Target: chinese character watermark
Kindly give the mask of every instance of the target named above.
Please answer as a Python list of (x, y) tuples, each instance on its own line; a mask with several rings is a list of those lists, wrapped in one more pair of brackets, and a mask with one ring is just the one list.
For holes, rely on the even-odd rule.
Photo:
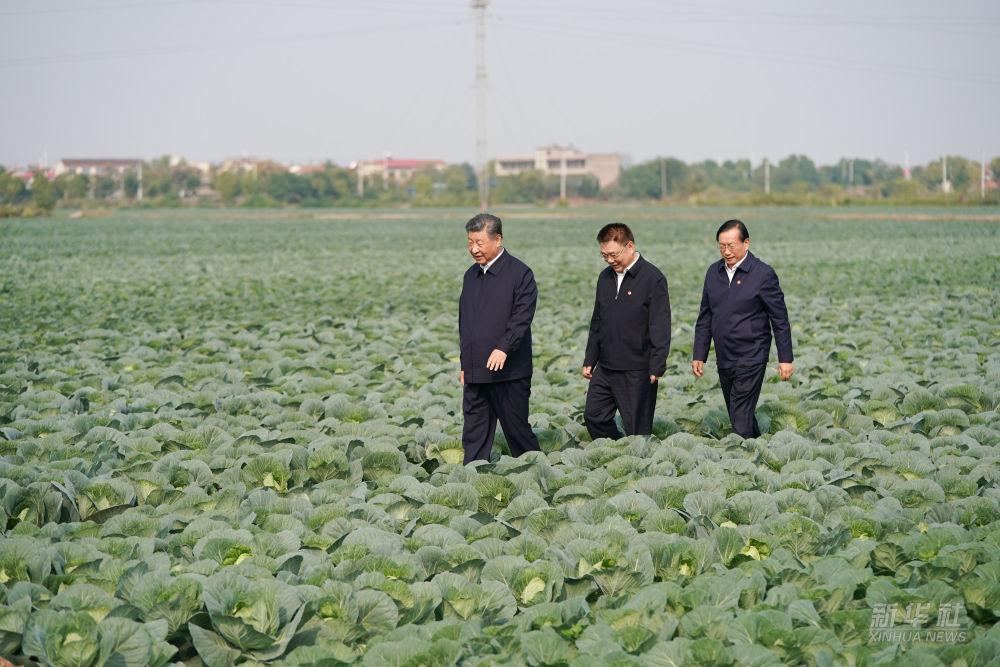
[(869, 643), (913, 643), (917, 642), (943, 644), (965, 643), (971, 635), (963, 625), (964, 604), (960, 601), (937, 604), (936, 614), (932, 616), (934, 605), (930, 603), (909, 603), (904, 607), (895, 603), (873, 603), (869, 632)]

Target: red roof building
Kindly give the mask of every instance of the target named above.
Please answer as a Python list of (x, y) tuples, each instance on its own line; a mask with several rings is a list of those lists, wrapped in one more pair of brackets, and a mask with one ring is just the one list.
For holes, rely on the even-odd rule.
[(350, 165), (351, 169), (356, 170), (360, 178), (368, 179), (372, 177), (380, 178), (385, 182), (391, 181), (398, 182), (408, 181), (416, 172), (428, 169), (436, 171), (443, 171), (446, 165), (443, 160), (429, 159), (403, 159), (387, 157), (385, 159), (365, 160), (355, 162)]

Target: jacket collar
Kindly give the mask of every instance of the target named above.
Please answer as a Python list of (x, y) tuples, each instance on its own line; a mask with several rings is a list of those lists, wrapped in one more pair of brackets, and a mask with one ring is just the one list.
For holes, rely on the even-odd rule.
[[(742, 271), (741, 270), (749, 274), (759, 261), (752, 253), (748, 251), (747, 254), (741, 264), (737, 267), (736, 272)], [(724, 274), (726, 267), (724, 259), (720, 259), (718, 263), (718, 271)]]
[(500, 254), (485, 272), (482, 270), (482, 266), (477, 264), (475, 265), (480, 274), (489, 273), (496, 275), (500, 273), (508, 261), (510, 256), (509, 251), (504, 248)]
[[(643, 256), (640, 252), (634, 264), (631, 268), (626, 269), (625, 275), (638, 275), (642, 269), (643, 265), (647, 263)], [(609, 275), (613, 276), (617, 274), (611, 266), (607, 266), (605, 270)]]

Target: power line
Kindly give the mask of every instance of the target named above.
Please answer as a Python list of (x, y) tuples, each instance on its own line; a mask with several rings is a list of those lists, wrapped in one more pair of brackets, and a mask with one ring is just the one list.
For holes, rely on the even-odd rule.
[(489, 182), (487, 144), (486, 105), (486, 61), (485, 38), (486, 12), (489, 0), (471, 0), (475, 15), (476, 59), (475, 63), (476, 85), (475, 99), (476, 151), (477, 169), (479, 169), (479, 188), (480, 210), (485, 212), (489, 203)]
[(416, 13), (425, 14), (429, 11), (434, 12), (442, 10), (446, 13), (456, 15), (466, 13), (452, 3), (436, 5), (422, 1), (418, 6), (411, 2), (387, 0), (369, 0), (365, 2), (360, 2), (353, 6), (343, 2), (328, 4), (298, 0), (203, 0), (217, 4), (227, 4), (241, 6), (259, 6), (286, 9), (316, 9), (326, 11), (360, 11), (367, 12), (373, 9), (389, 9), (397, 12), (401, 9), (416, 10)]
[(150, 0), (114, 4), (92, 5), (74, 5), (66, 7), (36, 8), (0, 11), (0, 16), (21, 16), (84, 13), (99, 11), (113, 11), (127, 9), (169, 8), (174, 6), (189, 5), (204, 6), (214, 4), (225, 4), (243, 6), (266, 6), (278, 8), (304, 8), (337, 11), (368, 11), (373, 8), (386, 9), (417, 9), (422, 14), (426, 14), (428, 10), (447, 10), (454, 15), (459, 13), (454, 6), (445, 4), (434, 6), (423, 2), (418, 8), (411, 3), (388, 0), (369, 0), (352, 7), (341, 2), (332, 5), (313, 2), (281, 0), (269, 1), (263, 0)]
[(204, 4), (196, 0), (175, 0), (171, 2), (134, 2), (122, 4), (61, 7), (55, 8), (37, 8), (21, 10), (12, 10), (0, 11), (0, 16), (15, 16), (46, 15), (102, 11), (111, 11), (123, 9), (156, 8), (184, 5), (193, 5)]
[(519, 23), (515, 22), (521, 30), (552, 36), (571, 38), (578, 37), (623, 42), (628, 44), (645, 43), (668, 49), (681, 50), (738, 58), (742, 60), (754, 59), (785, 64), (818, 67), (839, 70), (871, 72), (971, 83), (1000, 85), (1000, 77), (986, 73), (942, 70), (847, 59), (755, 49), (730, 49), (713, 44), (672, 39), (646, 33), (630, 33), (603, 31), (589, 31), (585, 29), (566, 29), (561, 25), (557, 26), (535, 23)]
[[(536, 6), (509, 12), (514, 18), (549, 19), (559, 20), (564, 26), (567, 22), (598, 21), (602, 29), (607, 23), (663, 20), (673, 25), (699, 23), (748, 25), (748, 24), (796, 27), (841, 28), (864, 28), (916, 30), (995, 38), (995, 32), (970, 31), (966, 28), (987, 28), (1000, 26), (1000, 16), (895, 16), (887, 15), (871, 16), (823, 15), (775, 12), (700, 3), (654, 1), (655, 10), (638, 13), (624, 12), (619, 8), (574, 7), (571, 13), (549, 6)], [(681, 8), (679, 12), (670, 6)]]
[(252, 38), (215, 41), (178, 46), (159, 46), (130, 49), (88, 52), (47, 56), (38, 56), (0, 60), (0, 69), (70, 63), (128, 59), (135, 57), (162, 56), (225, 50), (265, 44), (323, 40), (333, 37), (352, 36), (432, 28), (453, 27), (460, 25), (465, 21), (450, 21), (422, 24), (409, 24), (368, 28), (353, 28), (315, 33), (294, 34), (267, 38)]
[(686, 2), (682, 0), (675, 0), (671, 3), (663, 0), (637, 0), (661, 8), (666, 4), (695, 8), (700, 12), (706, 9), (717, 12), (716, 18), (728, 18), (735, 21), (746, 21), (747, 17), (768, 18), (777, 20), (796, 21), (815, 23), (820, 25), (841, 23), (847, 25), (877, 25), (881, 27), (936, 26), (952, 24), (979, 26), (988, 23), (1000, 23), (1000, 16), (995, 15), (979, 16), (962, 16), (953, 14), (939, 15), (868, 15), (856, 16), (829, 14), (821, 15), (797, 12), (781, 12), (742, 6), (736, 7), (712, 2)]
[(497, 99), (492, 107), (497, 109), (497, 113), (506, 127), (515, 145), (520, 146), (525, 146), (520, 135), (520, 130), (515, 124), (507, 123), (507, 117), (504, 111), (505, 108), (513, 108), (521, 127), (529, 126), (527, 119), (528, 115), (524, 113), (520, 100), (525, 99), (520, 95), (515, 78), (510, 76), (506, 66), (506, 60), (502, 51), (502, 40), (497, 31), (493, 31), (494, 38), (491, 42), (499, 73), (513, 94), (502, 100)]

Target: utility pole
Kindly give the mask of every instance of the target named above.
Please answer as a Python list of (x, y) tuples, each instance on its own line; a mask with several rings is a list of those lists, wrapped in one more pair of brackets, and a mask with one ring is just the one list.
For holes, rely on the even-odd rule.
[(666, 200), (667, 194), (667, 175), (666, 168), (665, 159), (661, 157), (660, 162), (661, 191), (660, 196), (661, 201)]
[(946, 156), (942, 156), (942, 191), (946, 193), (948, 192), (947, 164), (947, 160)]
[(911, 172), (909, 162), (909, 156), (908, 151), (904, 151), (904, 178), (907, 182), (911, 180)]
[(983, 153), (981, 160), (981, 167), (980, 190), (980, 196), (982, 200), (985, 196), (986, 172), (985, 153)]
[(566, 181), (567, 173), (565, 152), (562, 151), (560, 165), (560, 201), (563, 202), (566, 200)]
[(764, 170), (764, 186), (765, 194), (770, 194), (770, 167), (768, 158), (765, 157), (763, 162)]
[(851, 187), (853, 187), (854, 183), (854, 160), (855, 159), (851, 158), (848, 163), (848, 180)]
[(485, 212), (489, 202), (489, 178), (487, 160), (486, 93), (486, 64), (485, 41), (485, 26), (486, 10), (489, 0), (471, 0), (475, 15), (476, 63), (476, 156), (479, 181), (479, 190), (480, 210)]
[(137, 201), (142, 201), (143, 197), (143, 164), (141, 160), (138, 163), (137, 187), (137, 191), (136, 195)]

